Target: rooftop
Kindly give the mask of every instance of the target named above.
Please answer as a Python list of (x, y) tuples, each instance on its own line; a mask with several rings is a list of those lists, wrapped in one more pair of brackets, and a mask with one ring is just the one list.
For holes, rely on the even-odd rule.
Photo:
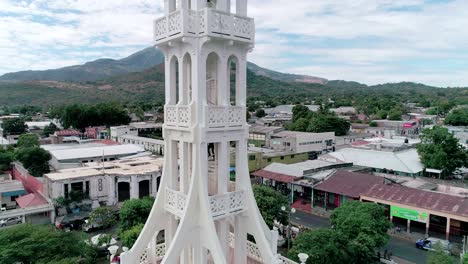
[(74, 136), (81, 135), (82, 133), (76, 130), (71, 129), (67, 129), (65, 130), (57, 131), (56, 130), (55, 135), (60, 136)]
[(252, 173), (253, 176), (265, 178), (274, 180), (279, 182), (288, 183), (294, 182), (296, 180), (301, 178), (274, 172), (264, 170), (260, 170)]
[(318, 184), (315, 188), (317, 190), (344, 195), (355, 198), (358, 198), (370, 188), (376, 184), (383, 183), (384, 179), (383, 177), (367, 174), (338, 170), (326, 180), (322, 183)]
[(334, 132), (317, 133), (305, 132), (294, 131), (284, 130), (285, 131), (276, 132), (273, 136), (277, 138), (285, 138), (301, 136), (322, 135), (325, 136), (334, 136)]
[(131, 123), (130, 126), (131, 126), (138, 129), (143, 129), (158, 128), (162, 128), (163, 124), (161, 123), (150, 123), (142, 122), (140, 123)]
[(149, 157), (142, 157), (129, 160), (120, 160), (109, 162), (104, 162), (103, 164), (91, 163), (86, 167), (67, 169), (61, 170), (55, 173), (49, 173), (43, 176), (53, 181), (58, 181), (62, 180), (96, 176), (103, 175), (126, 175), (145, 174), (160, 171), (163, 165), (163, 159), (156, 159)]
[(355, 165), (373, 168), (384, 169), (408, 173), (417, 173), (423, 171), (423, 165), (421, 164), (419, 156), (415, 148), (397, 152), (393, 152), (373, 150), (350, 148), (345, 148), (335, 152), (326, 154), (327, 157), (333, 157), (344, 162), (351, 162)]
[(13, 191), (24, 190), (23, 182), (15, 180), (10, 180), (12, 181), (8, 181), (0, 182), (0, 193), (9, 192)]
[(378, 199), (421, 208), (452, 214), (465, 217), (468, 217), (468, 198), (433, 192), (409, 188), (394, 184), (393, 185), (375, 184), (365, 192), (362, 196)]
[(30, 193), (30, 194), (16, 198), (16, 201), (21, 208), (35, 207), (36, 206), (43, 205), (48, 203), (46, 199), (41, 195), (37, 193)]
[(131, 144), (125, 145), (109, 145), (89, 147), (84, 147), (69, 149), (71, 148), (50, 150), (48, 151), (58, 160), (70, 160), (86, 158), (93, 157), (110, 156), (123, 155), (132, 155), (146, 151), (143, 148), (139, 146)]
[(275, 126), (266, 126), (258, 125), (254, 125), (249, 128), (249, 132), (252, 133), (264, 134), (271, 133), (275, 133), (273, 132), (284, 130), (284, 128), (283, 127)]
[(150, 138), (142, 137), (131, 135), (121, 135), (120, 138), (132, 140), (141, 141), (150, 143), (155, 144), (164, 145), (164, 141), (162, 140), (154, 139)]

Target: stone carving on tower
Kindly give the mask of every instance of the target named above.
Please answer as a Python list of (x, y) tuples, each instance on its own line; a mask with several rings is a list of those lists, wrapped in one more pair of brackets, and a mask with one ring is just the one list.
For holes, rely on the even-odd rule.
[[(248, 168), (247, 154), (248, 126), (246, 122), (246, 94), (247, 54), (254, 46), (255, 30), (254, 19), (247, 17), (247, 0), (235, 0), (235, 4), (227, 0), (164, 0), (165, 16), (154, 21), (154, 37), (156, 45), (165, 55), (165, 122), (163, 128), (165, 144), (165, 159), (162, 178), (155, 203), (140, 236), (130, 250), (122, 254), (122, 264), (159, 263), (169, 264), (180, 263), (186, 264), (225, 263), (241, 264), (250, 263), (295, 263), (278, 255), (276, 251), (277, 232), (269, 230), (259, 211), (253, 195)], [(230, 166), (235, 167), (234, 175), (230, 175)], [(255, 243), (248, 241), (248, 236), (255, 238)]]

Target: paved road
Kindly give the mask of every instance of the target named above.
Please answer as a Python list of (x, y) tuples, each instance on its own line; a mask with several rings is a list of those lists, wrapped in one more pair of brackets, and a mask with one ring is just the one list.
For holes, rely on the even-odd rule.
[[(387, 246), (388, 251), (393, 253), (393, 255), (414, 263), (419, 264), (425, 264), (427, 261), (427, 252), (416, 248), (413, 242), (392, 237)], [(320, 217), (306, 213), (302, 212), (298, 210), (291, 218), (291, 221), (297, 224), (312, 228), (330, 227), (329, 219)]]

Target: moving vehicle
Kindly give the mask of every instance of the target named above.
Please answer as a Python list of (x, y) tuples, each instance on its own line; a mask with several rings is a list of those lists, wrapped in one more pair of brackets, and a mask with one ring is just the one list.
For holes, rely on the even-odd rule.
[(450, 254), (451, 244), (448, 240), (445, 240), (429, 237), (428, 238), (416, 240), (416, 248), (433, 251), (435, 250), (435, 246), (439, 243), (442, 248), (443, 251)]
[(20, 216), (18, 217), (16, 217), (8, 218), (0, 220), (0, 226), (2, 227), (14, 225), (23, 223), (22, 222), (22, 217)]

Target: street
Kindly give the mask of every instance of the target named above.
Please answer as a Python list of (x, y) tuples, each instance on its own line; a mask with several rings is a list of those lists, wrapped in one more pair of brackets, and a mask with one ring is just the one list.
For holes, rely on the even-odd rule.
[[(386, 247), (382, 248), (382, 251), (386, 249), (393, 254), (393, 255), (408, 261), (418, 264), (425, 264), (427, 260), (427, 252), (416, 248), (414, 242), (391, 237), (389, 242)], [(295, 214), (291, 216), (291, 222), (304, 226), (311, 228), (325, 228), (330, 227), (330, 223), (329, 219), (320, 217), (297, 210)]]

